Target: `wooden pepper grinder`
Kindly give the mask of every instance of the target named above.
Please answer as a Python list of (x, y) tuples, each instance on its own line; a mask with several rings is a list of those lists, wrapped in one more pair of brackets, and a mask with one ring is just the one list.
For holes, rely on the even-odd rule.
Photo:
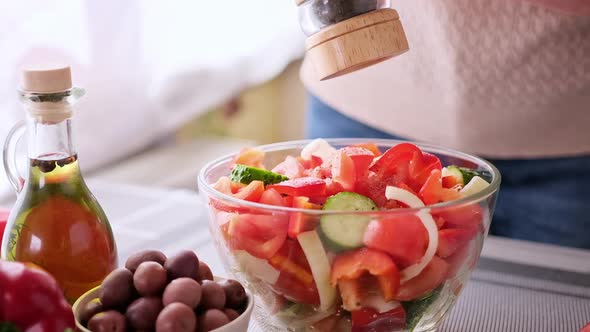
[(378, 63), (403, 53), (410, 49), (397, 11), (390, 8), (390, 0), (295, 0), (299, 8), (299, 18), (302, 29), (308, 37), (306, 41), (307, 57), (311, 60), (320, 79), (325, 80), (340, 76)]

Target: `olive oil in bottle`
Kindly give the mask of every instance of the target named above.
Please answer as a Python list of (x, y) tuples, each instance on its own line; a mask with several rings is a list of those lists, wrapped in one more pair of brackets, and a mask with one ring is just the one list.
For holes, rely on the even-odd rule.
[(50, 273), (58, 282), (69, 301), (74, 301), (82, 294), (101, 283), (108, 273), (117, 267), (117, 251), (110, 225), (101, 207), (85, 183), (78, 165), (78, 157), (73, 146), (71, 134), (72, 105), (85, 92), (78, 88), (72, 88), (70, 68), (24, 70), (21, 96), (27, 115), (26, 129), (28, 145), (29, 169), (23, 181), (10, 169), (6, 151), (4, 160), (8, 176), (18, 193), (18, 197), (10, 215), (2, 243), (2, 259), (34, 263)]

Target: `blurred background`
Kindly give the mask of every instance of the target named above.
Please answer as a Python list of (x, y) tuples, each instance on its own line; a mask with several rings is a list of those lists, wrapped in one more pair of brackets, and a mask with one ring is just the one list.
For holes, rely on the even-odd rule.
[[(23, 0), (0, 2), (0, 137), (3, 141), (10, 128), (25, 115), (17, 99), (18, 69), (21, 64), (39, 62), (66, 62), (72, 65), (74, 84), (85, 89), (87, 93), (77, 106), (74, 118), (74, 141), (86, 176), (125, 183), (190, 188), (195, 189), (198, 169), (207, 161), (247, 145), (302, 138), (305, 95), (297, 73), (304, 53), (304, 36), (299, 27), (295, 3), (286, 0), (164, 1), (147, 0), (57, 1)], [(2, 170), (0, 170), (0, 198), (7, 195), (13, 196)]]

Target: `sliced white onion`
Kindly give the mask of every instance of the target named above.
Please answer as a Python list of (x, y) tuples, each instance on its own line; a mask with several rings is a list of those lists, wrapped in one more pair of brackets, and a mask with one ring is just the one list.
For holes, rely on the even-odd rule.
[(337, 290), (331, 285), (330, 280), (331, 264), (319, 236), (315, 230), (301, 233), (297, 236), (298, 240), (310, 266), (319, 295), (320, 299), (320, 311), (327, 311), (333, 307), (337, 297)]
[(425, 209), (420, 211), (416, 214), (419, 217), (427, 231), (428, 235), (428, 246), (423, 257), (419, 261), (419, 262), (406, 268), (400, 272), (401, 284), (415, 277), (421, 273), (424, 268), (428, 265), (434, 256), (437, 250), (438, 244), (438, 229), (436, 224), (434, 220), (429, 211)]
[(405, 204), (411, 208), (417, 208), (425, 206), (421, 199), (412, 193), (406, 190), (393, 186), (386, 186), (385, 196), (386, 198), (398, 201)]
[(321, 139), (316, 139), (307, 144), (301, 151), (301, 158), (308, 160), (313, 156), (319, 157), (324, 161), (328, 160), (337, 150), (333, 147), (326, 141), (320, 138)]
[(386, 302), (381, 294), (371, 294), (364, 297), (361, 301), (361, 307), (368, 307), (372, 308), (380, 313), (388, 312), (400, 306), (402, 304), (397, 301), (392, 301)]
[(234, 256), (240, 265), (240, 269), (245, 272), (256, 278), (261, 280), (271, 285), (275, 284), (279, 278), (280, 272), (270, 265), (266, 260), (255, 257), (251, 255), (247, 252), (243, 250), (234, 250)]

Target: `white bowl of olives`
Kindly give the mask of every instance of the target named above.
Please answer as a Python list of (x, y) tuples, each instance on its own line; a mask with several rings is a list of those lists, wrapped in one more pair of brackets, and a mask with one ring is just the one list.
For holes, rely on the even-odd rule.
[(191, 332), (234, 332), (247, 331), (254, 304), (253, 295), (237, 281), (219, 277), (214, 278), (208, 266), (198, 258), (194, 252), (186, 250), (167, 258), (161, 251), (147, 250), (130, 256), (124, 267), (113, 271), (100, 285), (81, 296), (75, 303), (73, 307), (77, 328), (82, 332), (122, 331)]

